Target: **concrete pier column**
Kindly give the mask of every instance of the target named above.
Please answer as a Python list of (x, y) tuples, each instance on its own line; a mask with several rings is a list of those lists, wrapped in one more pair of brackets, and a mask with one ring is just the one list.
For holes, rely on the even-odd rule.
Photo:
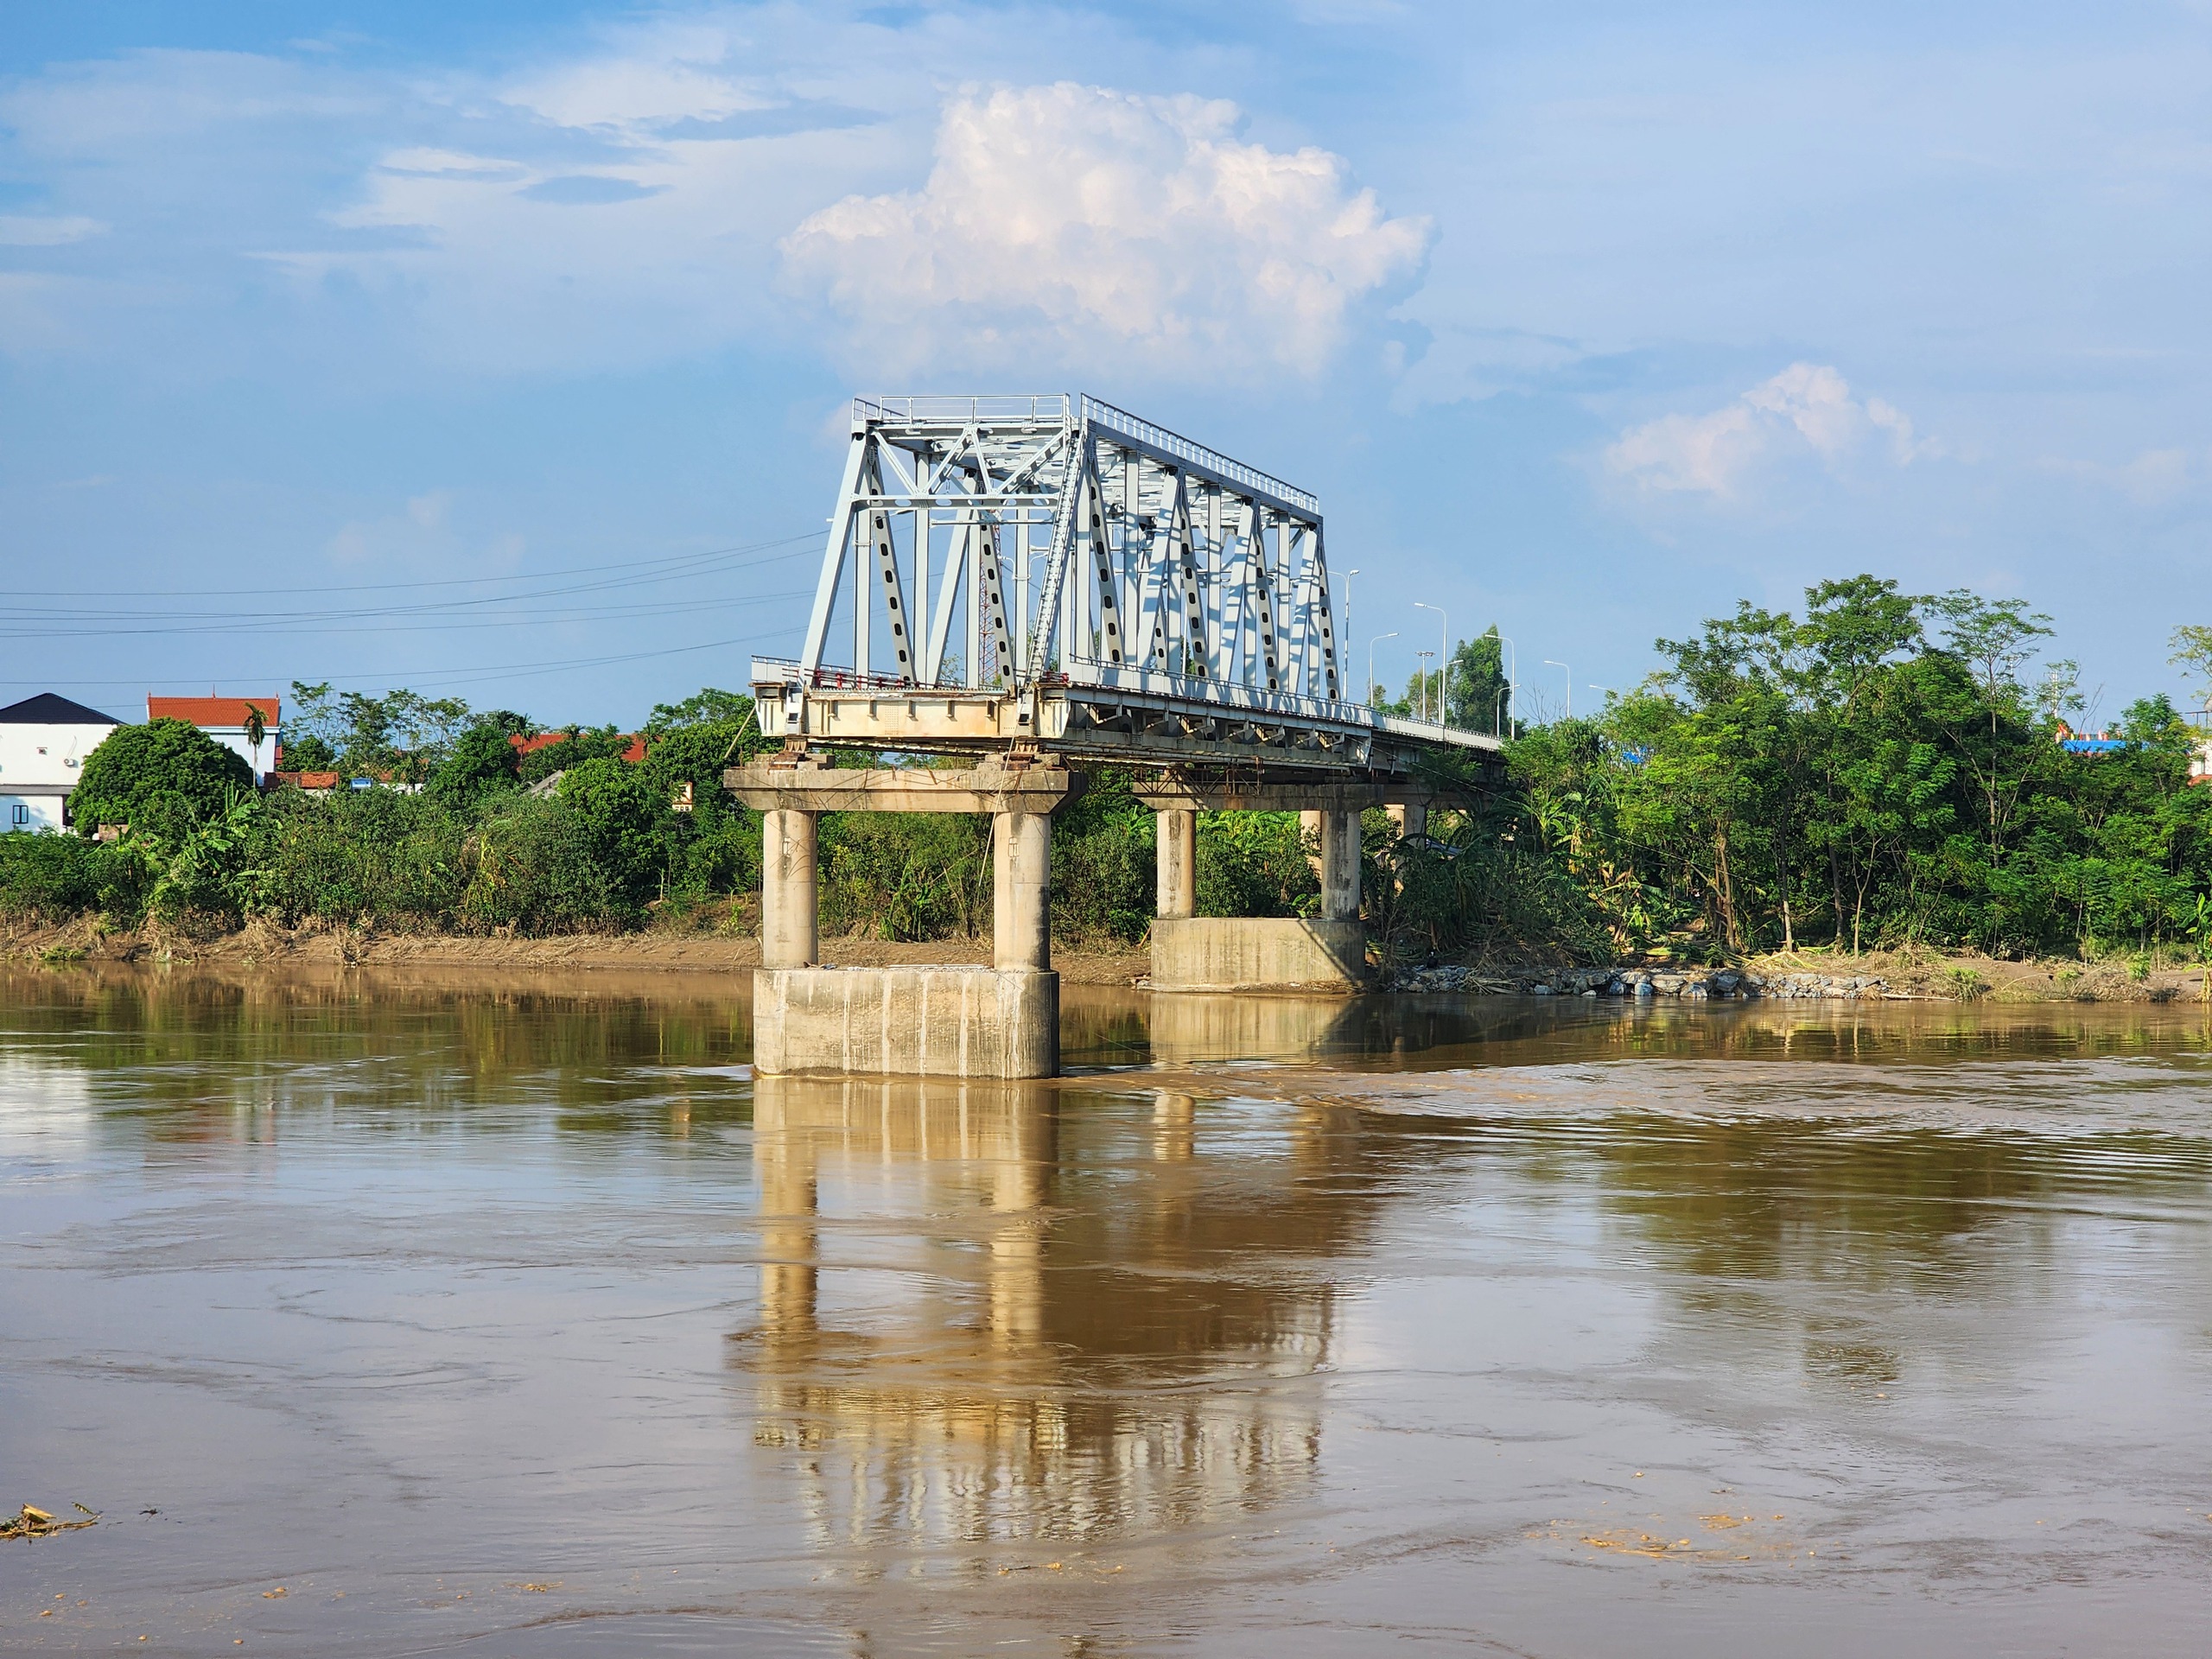
[(1050, 971), (1050, 917), (1051, 818), (1041, 813), (1003, 812), (995, 814), (995, 967), (1001, 970)]
[(1354, 920), (1359, 916), (1361, 889), (1361, 817), (1359, 811), (1331, 810), (1320, 814), (1320, 854), (1321, 918), (1325, 920)]
[(763, 812), (763, 905), (761, 931), (762, 964), (770, 969), (812, 967), (819, 962), (817, 855), (817, 814), (810, 810), (772, 810)]
[(1393, 804), (1386, 809), (1401, 839), (1427, 836), (1427, 830), (1428, 807), (1425, 804)]
[(1163, 918), (1187, 918), (1195, 915), (1195, 810), (1170, 808), (1157, 812), (1157, 916)]
[[(1324, 821), (1327, 815), (1323, 810), (1302, 810), (1300, 814), (1301, 841), (1306, 844), (1318, 848), (1325, 834)], [(1308, 854), (1309, 862), (1318, 880), (1324, 879), (1325, 861), (1323, 855), (1318, 850)]]

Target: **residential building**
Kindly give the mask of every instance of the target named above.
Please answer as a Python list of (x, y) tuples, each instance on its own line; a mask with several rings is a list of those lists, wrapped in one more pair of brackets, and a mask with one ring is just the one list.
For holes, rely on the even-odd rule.
[[(282, 704), (277, 697), (167, 697), (149, 696), (147, 700), (148, 720), (168, 718), (183, 720), (200, 728), (218, 742), (232, 750), (251, 766), (257, 782), (276, 766)], [(257, 749), (247, 734), (248, 711), (258, 709), (265, 730)]]
[(84, 760), (120, 722), (103, 713), (52, 693), (42, 693), (0, 709), (0, 832), (64, 829), (69, 823), (67, 799), (73, 793)]

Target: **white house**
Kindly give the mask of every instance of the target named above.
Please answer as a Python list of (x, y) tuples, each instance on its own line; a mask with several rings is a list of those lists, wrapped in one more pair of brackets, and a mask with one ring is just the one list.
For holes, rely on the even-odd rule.
[(64, 829), (67, 822), (67, 799), (75, 788), (84, 758), (120, 723), (110, 716), (59, 696), (46, 692), (0, 709), (0, 832)]
[[(281, 702), (276, 697), (163, 697), (148, 696), (148, 720), (169, 718), (183, 720), (201, 728), (207, 734), (247, 761), (257, 783), (275, 767), (280, 727)], [(251, 709), (258, 709), (265, 731), (257, 749), (248, 735), (247, 720)]]

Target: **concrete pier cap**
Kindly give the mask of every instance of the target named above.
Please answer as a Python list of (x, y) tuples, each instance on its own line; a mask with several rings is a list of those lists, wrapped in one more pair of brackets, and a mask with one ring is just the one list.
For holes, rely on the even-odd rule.
[[(1050, 958), (1051, 817), (1082, 792), (1086, 779), (1053, 755), (995, 753), (972, 768), (833, 767), (818, 753), (798, 747), (724, 773), (726, 787), (764, 816), (762, 964), (754, 976), (755, 1069), (766, 1076), (869, 1074), (1020, 1079), (1057, 1076), (1058, 1070), (1058, 979)], [(829, 969), (819, 965), (818, 815), (829, 810), (988, 813), (994, 822), (994, 962), (991, 967)]]

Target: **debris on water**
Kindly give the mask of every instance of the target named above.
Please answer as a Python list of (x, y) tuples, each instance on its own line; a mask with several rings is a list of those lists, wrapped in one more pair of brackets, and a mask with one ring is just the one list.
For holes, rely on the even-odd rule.
[(51, 1513), (25, 1503), (16, 1516), (0, 1517), (0, 1538), (17, 1537), (35, 1538), (62, 1531), (83, 1529), (95, 1524), (100, 1517), (98, 1514), (80, 1503), (72, 1504), (85, 1519), (60, 1520)]

